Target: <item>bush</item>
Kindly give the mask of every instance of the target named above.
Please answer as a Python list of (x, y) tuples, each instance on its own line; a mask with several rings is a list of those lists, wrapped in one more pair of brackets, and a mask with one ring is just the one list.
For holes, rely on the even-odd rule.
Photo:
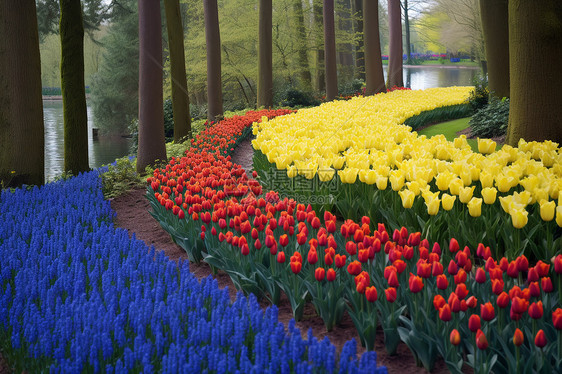
[(500, 99), (493, 97), (489, 101), (488, 105), (476, 112), (470, 120), (469, 122), (473, 136), (484, 138), (488, 138), (502, 136), (506, 134), (509, 114), (509, 99), (505, 98), (500, 100)]
[(294, 88), (290, 88), (282, 94), (280, 106), (293, 107), (291, 108), (300, 107), (306, 107), (315, 106), (320, 104), (310, 93), (304, 92)]
[(164, 101), (163, 113), (164, 111), (164, 126), (166, 141), (169, 141), (173, 139), (174, 133), (173, 107), (171, 98), (169, 98)]
[(484, 78), (477, 78), (474, 83), (475, 83), (475, 89), (470, 95), (469, 99), (469, 103), (473, 110), (475, 112), (483, 108), (488, 104), (489, 92), (487, 85), (487, 80)]

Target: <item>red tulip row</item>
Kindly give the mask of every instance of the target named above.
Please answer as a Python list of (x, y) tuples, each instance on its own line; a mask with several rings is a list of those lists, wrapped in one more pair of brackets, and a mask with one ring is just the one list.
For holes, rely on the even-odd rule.
[[(547, 258), (531, 267), (524, 255), (509, 263), (505, 257), (497, 261), (492, 258), (490, 249), (481, 244), (473, 252), (467, 247), (461, 250), (455, 238), (442, 246), (422, 239), (420, 233), (408, 233), (407, 229), (395, 230), (391, 237), (382, 224), (373, 229), (369, 218), (364, 216), (360, 223), (349, 220), (340, 225), (333, 214), (325, 212), (320, 217), (312, 208), (287, 199), (281, 200), (276, 192), (263, 193), (260, 183), (249, 178), (240, 166), (232, 163), (224, 154), (236, 141), (236, 136), (262, 115), (273, 116), (284, 112), (262, 111), (232, 120), (221, 121), (193, 142), (193, 147), (180, 159), (172, 159), (168, 165), (148, 178), (150, 199), (157, 217), (180, 245), (184, 247), (193, 261), (203, 259), (212, 266), (226, 271), (239, 289), (265, 296), (277, 304), (282, 291), (288, 296), (295, 318), (300, 318), (305, 303), (310, 300), (329, 329), (337, 324), (346, 310), (352, 318), (364, 345), (372, 349), (378, 323), (383, 327), (387, 349), (393, 353), (400, 340), (407, 344), (421, 364), (430, 369), (438, 355), (442, 355), (451, 371), (461, 371), (464, 360), (478, 371), (508, 372), (523, 369), (515, 358), (521, 353), (534, 357), (524, 362), (539, 371), (559, 367), (562, 357), (562, 311), (561, 306), (562, 254), (553, 259), (554, 267)], [(378, 297), (384, 289), (384, 297)]]

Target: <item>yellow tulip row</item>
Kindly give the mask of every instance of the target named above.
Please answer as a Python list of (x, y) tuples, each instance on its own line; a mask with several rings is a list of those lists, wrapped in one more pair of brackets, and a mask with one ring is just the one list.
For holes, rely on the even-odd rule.
[[(281, 170), (286, 169), (290, 178), (299, 174), (311, 180), (316, 174), (321, 181), (330, 181), (337, 174), (342, 183), (355, 183), (358, 176), (360, 181), (384, 191), (390, 181), (391, 188), (399, 193), (404, 207), (410, 209), (416, 196), (422, 195), (430, 215), (436, 215), (440, 209), (451, 210), (457, 198), (468, 207), (471, 216), (480, 216), (482, 203), (494, 205), (499, 191), (499, 200), (504, 211), (509, 213), (516, 228), (524, 227), (527, 222), (527, 205), (539, 202), (541, 219), (548, 221), (555, 219), (562, 227), (562, 203), (553, 201), (559, 198), (559, 192), (562, 188), (562, 156), (557, 143), (546, 141), (541, 143), (520, 141), (517, 148), (505, 145), (496, 151), (496, 143), (489, 139), (478, 139), (478, 153), (472, 151), (464, 134), (450, 142), (442, 135), (430, 137), (420, 136), (408, 126), (401, 125), (406, 119), (422, 112), (466, 102), (473, 87), (452, 87), (410, 91), (398, 91), (366, 97), (359, 97), (346, 101), (333, 101), (314, 108), (304, 109), (289, 115), (254, 124), (253, 132), (256, 136), (251, 145), (267, 156), (268, 161)], [(478, 182), (481, 196), (472, 196)], [(512, 192), (518, 185), (524, 189), (522, 193)]]

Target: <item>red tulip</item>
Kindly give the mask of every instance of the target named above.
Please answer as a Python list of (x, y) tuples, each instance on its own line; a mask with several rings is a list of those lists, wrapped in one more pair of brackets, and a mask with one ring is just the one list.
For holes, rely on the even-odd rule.
[(461, 251), (460, 251), (456, 254), (455, 258), (459, 267), (463, 267), (466, 265), (468, 258), (465, 252)]
[[(262, 245), (260, 240), (258, 239), (256, 239), (255, 243), (254, 241), (254, 246), (257, 250), (261, 249)], [(220, 238), (220, 235), (219, 236)]]
[(507, 270), (509, 263), (506, 257), (504, 257), (500, 259), (500, 261), (499, 266), (501, 270), (505, 272)]
[(357, 251), (357, 247), (356, 243), (352, 241), (348, 241), (346, 244), (346, 249), (347, 253), (351, 256), (355, 255)]
[(317, 251), (313, 248), (311, 248), (308, 253), (307, 258), (308, 263), (312, 264), (316, 264), (318, 261), (318, 256)]
[(297, 261), (290, 263), (291, 269), (294, 274), (298, 274), (301, 271), (302, 267), (302, 263)]
[(377, 291), (375, 287), (373, 286), (369, 286), (371, 287), (367, 287), (365, 291), (365, 295), (368, 301), (371, 302), (375, 302), (377, 299)]
[(461, 338), (460, 334), (457, 329), (453, 329), (450, 334), (450, 341), (452, 345), (457, 346), (460, 344)]
[(284, 247), (288, 245), (289, 241), (287, 234), (284, 234), (279, 237), (279, 244)]
[(471, 308), (475, 308), (477, 305), (477, 298), (474, 296), (472, 296), (468, 298), (466, 302), (467, 303), (467, 307), (473, 309)]
[(436, 310), (438, 311), (440, 309), (446, 304), (447, 304), (446, 300), (440, 295), (438, 294), (434, 296), (433, 301), (433, 305), (435, 309)]
[(542, 278), (541, 279), (541, 286), (543, 290), (545, 293), (549, 293), (553, 291), (553, 285), (550, 277), (544, 277)]
[(443, 274), (436, 276), (436, 284), (438, 289), (443, 290), (447, 288), (449, 283), (447, 277)]
[(361, 271), (361, 263), (357, 261), (354, 261), (350, 263), (347, 268), (348, 273), (352, 275), (358, 275)]
[(326, 221), (326, 229), (328, 233), (334, 233), (336, 230), (336, 222), (332, 220), (328, 221)]
[(456, 275), (454, 275), (454, 280), (455, 284), (461, 284), (466, 282), (467, 278), (467, 274), (465, 270), (463, 269), (459, 269)]
[(517, 296), (515, 296), (512, 300), (511, 309), (514, 313), (519, 314), (521, 314), (527, 311), (529, 304), (530, 303), (526, 300)]
[(412, 273), (410, 273), (409, 283), (410, 291), (413, 293), (417, 293), (421, 291), (423, 287), (423, 281), (421, 277), (417, 276), (416, 276)]
[(547, 342), (547, 340), (544, 332), (541, 328), (537, 333), (535, 339), (535, 345), (540, 348), (542, 348), (546, 346)]
[(554, 260), (554, 264), (555, 272), (558, 274), (562, 274), (562, 254), (560, 254), (556, 256)]
[(334, 260), (334, 258), (332, 254), (330, 253), (326, 253), (324, 259), (324, 261), (327, 266), (331, 266), (333, 264)]
[(458, 271), (458, 267), (454, 260), (451, 260), (448, 266), (448, 273), (451, 275), (456, 275)]
[(531, 268), (530, 267), (527, 276), (527, 280), (530, 282), (534, 282), (539, 280), (540, 278), (537, 269), (534, 267)]
[(396, 288), (392, 287), (390, 287), (385, 290), (385, 295), (388, 302), (393, 303), (397, 298), (397, 293)]
[(502, 293), (503, 291), (504, 284), (503, 280), (495, 279), (493, 279), (492, 282), (492, 292), (496, 295), (498, 295)]
[(486, 303), (481, 305), (481, 316), (483, 320), (487, 321), (491, 321), (495, 316), (495, 311), (493, 306), (490, 301)]
[(524, 336), (522, 332), (519, 328), (516, 328), (513, 338), (513, 344), (518, 347), (522, 345), (524, 342)]
[(529, 289), (528, 287), (531, 296), (534, 297), (539, 297), (541, 293), (540, 287), (538, 282), (531, 282), (529, 285)]
[(320, 219), (318, 217), (314, 217), (311, 222), (311, 226), (315, 229), (319, 229), (321, 225)]
[(285, 257), (285, 253), (282, 251), (281, 251), (277, 253), (277, 257), (276, 259), (278, 263), (284, 263), (286, 259)]
[(520, 255), (516, 260), (517, 265), (518, 269), (520, 272), (524, 272), (528, 271), (529, 264), (528, 260), (525, 255)]
[(451, 320), (452, 318), (451, 308), (450, 308), (449, 304), (444, 304), (439, 310), (439, 317), (442, 321), (447, 322)]
[(406, 268), (406, 264), (403, 260), (399, 259), (395, 261), (394, 260), (393, 265), (396, 269), (399, 274), (401, 274)]
[(457, 313), (462, 310), (461, 302), (457, 295), (455, 293), (451, 293), (449, 298), (448, 300), (448, 304), (451, 308), (452, 312)]
[(539, 260), (535, 266), (535, 267), (537, 270), (540, 277), (546, 277), (548, 274), (550, 269), (550, 265), (546, 263), (541, 260)]
[(276, 255), (277, 253), (277, 243), (274, 243), (273, 246), (272, 246), (269, 248), (271, 255)]
[(396, 271), (392, 271), (389, 275), (387, 281), (388, 285), (391, 287), (395, 287), (395, 288), (399, 286), (399, 282), (397, 277), (397, 273)]
[(432, 264), (432, 270), (431, 274), (436, 277), (437, 276), (443, 274), (443, 265), (441, 262), (437, 261), (433, 261)]
[(432, 266), (424, 260), (420, 259), (417, 264), (417, 275), (423, 278), (429, 278), (431, 275)]
[(470, 331), (475, 332), (481, 328), (481, 322), (480, 318), (477, 314), (473, 314), (469, 317), (468, 326)]
[(315, 279), (318, 281), (322, 281), (324, 279), (325, 275), (325, 269), (320, 267), (315, 270)]
[(361, 230), (356, 230), (354, 234), (354, 241), (358, 243), (363, 241), (364, 237), (364, 232)]
[(335, 257), (335, 264), (337, 268), (341, 268), (344, 266), (345, 266), (346, 261), (346, 257), (347, 256), (343, 255), (336, 254)]
[(334, 281), (336, 277), (336, 273), (334, 269), (333, 268), (329, 268), (326, 274), (326, 279), (330, 282)]
[(482, 269), (481, 267), (476, 270), (475, 279), (476, 282), (481, 284), (485, 282), (486, 280), (486, 274), (483, 268)]
[(454, 238), (453, 237), (450, 241), (449, 246), (449, 251), (453, 253), (457, 252), (460, 249), (458, 241)]
[(477, 347), (481, 350), (483, 350), (487, 349), (488, 345), (488, 342), (486, 337), (482, 330), (478, 330), (476, 334), (476, 343)]
[(507, 268), (507, 271), (506, 271), (508, 275), (509, 276), (513, 278), (517, 278), (519, 274), (519, 270), (515, 261), (511, 261), (513, 262), (510, 262)]
[(562, 330), (562, 308), (558, 308), (553, 312), (552, 317), (554, 327), (558, 330)]
[(247, 244), (243, 244), (245, 245), (242, 245), (241, 250), (242, 255), (246, 256), (247, 255), (249, 254), (249, 246)]
[(510, 299), (508, 294), (506, 292), (502, 292), (498, 297), (496, 302), (499, 307), (502, 308), (502, 309), (507, 307), (509, 303)]
[(363, 249), (358, 251), (358, 260), (362, 263), (366, 263), (369, 259), (369, 249)]
[(543, 314), (543, 305), (542, 301), (532, 303), (529, 307), (528, 312), (530, 317), (534, 319), (538, 319), (542, 318)]
[(455, 292), (459, 298), (460, 299), (465, 299), (469, 292), (466, 286), (466, 284), (462, 283), (460, 284), (458, 284), (455, 290)]

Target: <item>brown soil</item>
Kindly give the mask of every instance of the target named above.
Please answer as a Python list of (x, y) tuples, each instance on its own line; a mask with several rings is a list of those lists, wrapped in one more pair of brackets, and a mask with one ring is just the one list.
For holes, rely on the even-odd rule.
[[(470, 127), (467, 128), (456, 133), (457, 136), (464, 135), (469, 139), (476, 139), (477, 137), (472, 135)], [(504, 135), (502, 136), (496, 137), (492, 137), (491, 139), (496, 142), (499, 146), (504, 144), (506, 136)]]

